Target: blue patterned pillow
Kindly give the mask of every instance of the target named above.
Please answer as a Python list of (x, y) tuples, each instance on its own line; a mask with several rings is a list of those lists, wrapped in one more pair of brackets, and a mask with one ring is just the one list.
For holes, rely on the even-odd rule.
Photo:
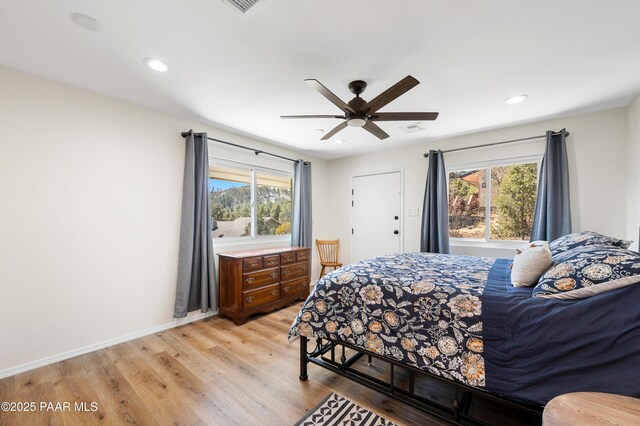
[(596, 246), (582, 246), (560, 253), (554, 257), (553, 265), (541, 276), (532, 294), (535, 297), (567, 299), (577, 299), (586, 298), (607, 291), (623, 287), (640, 282), (640, 255), (634, 252), (616, 247)]
[(551, 242), (549, 246), (554, 257), (560, 253), (579, 247), (586, 246), (607, 246), (627, 249), (630, 245), (632, 241), (618, 239), (613, 237), (609, 237), (592, 231), (583, 231), (585, 232), (574, 233), (563, 236)]

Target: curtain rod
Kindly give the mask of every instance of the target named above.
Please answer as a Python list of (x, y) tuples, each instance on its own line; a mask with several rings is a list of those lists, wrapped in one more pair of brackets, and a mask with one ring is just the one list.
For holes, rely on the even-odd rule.
[[(546, 134), (545, 135), (516, 139), (504, 141), (485, 144), (481, 145), (465, 147), (453, 149), (442, 151), (444, 153), (459, 151), (470, 149), (480, 148), (485, 147), (498, 145), (511, 143), (524, 141), (536, 139), (545, 138)], [(568, 131), (564, 133), (566, 138), (571, 134)], [(429, 153), (425, 153), (422, 155), (426, 158), (429, 157)], [(558, 132), (553, 132), (554, 135), (560, 134), (562, 131)]]
[[(298, 160), (272, 153), (261, 150), (256, 149), (247, 147), (237, 144), (230, 142), (208, 137), (208, 140), (228, 145), (247, 150), (253, 151), (255, 155), (263, 154), (275, 157), (293, 162), (297, 162)], [(194, 130), (188, 130), (190, 131), (180, 133), (182, 137), (185, 138), (191, 134)]]

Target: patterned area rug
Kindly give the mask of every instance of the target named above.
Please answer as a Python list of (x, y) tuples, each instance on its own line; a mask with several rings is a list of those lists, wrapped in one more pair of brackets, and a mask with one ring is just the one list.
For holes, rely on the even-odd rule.
[(332, 393), (293, 426), (332, 426), (336, 425), (363, 426), (398, 426), (397, 424), (386, 419), (378, 415), (346, 398), (335, 393)]

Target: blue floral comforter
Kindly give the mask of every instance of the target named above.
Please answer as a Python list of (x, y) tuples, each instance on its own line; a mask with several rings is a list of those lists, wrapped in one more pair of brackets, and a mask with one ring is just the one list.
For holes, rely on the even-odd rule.
[(312, 338), (317, 337), (346, 342), (378, 354), (394, 358), (404, 363), (465, 384), (478, 387), (485, 387), (485, 362), (483, 356), (483, 335), (481, 298), (490, 271), (496, 259), (488, 258), (420, 253), (402, 253), (362, 261), (330, 273), (321, 279), (299, 313), (289, 332), (290, 339), (300, 335)]

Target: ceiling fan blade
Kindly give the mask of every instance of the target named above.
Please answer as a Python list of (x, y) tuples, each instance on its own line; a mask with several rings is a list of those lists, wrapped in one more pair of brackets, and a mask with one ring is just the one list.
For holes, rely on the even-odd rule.
[(434, 120), (438, 117), (439, 113), (437, 112), (389, 112), (385, 113), (376, 113), (372, 114), (371, 119), (373, 121), (425, 121)]
[(365, 107), (371, 113), (375, 112), (419, 84), (419, 81), (413, 77), (409, 75), (370, 101)]
[(305, 82), (316, 90), (331, 102), (343, 111), (347, 111), (352, 113), (356, 113), (348, 104), (343, 101), (332, 92), (323, 85), (316, 79), (304, 79)]
[(312, 119), (323, 118), (342, 119), (346, 118), (344, 116), (330, 115), (290, 115), (288, 116), (279, 116), (283, 119)]
[(387, 133), (374, 123), (370, 121), (366, 121), (368, 122), (362, 128), (368, 131), (375, 136), (382, 140), (388, 138), (389, 136)]
[(323, 137), (322, 136), (321, 140), (327, 140), (340, 131), (347, 127), (347, 125), (346, 121), (344, 122), (343, 122), (330, 131)]

